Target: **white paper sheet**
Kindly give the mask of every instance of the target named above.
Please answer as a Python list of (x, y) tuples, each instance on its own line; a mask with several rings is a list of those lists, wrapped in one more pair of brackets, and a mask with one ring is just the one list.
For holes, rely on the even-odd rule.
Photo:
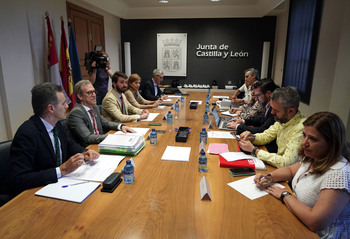
[(181, 147), (171, 146), (167, 146), (167, 147), (161, 159), (163, 160), (180, 161), (189, 161), (190, 151), (191, 151), (191, 147)]
[(221, 114), (233, 117), (238, 116), (238, 114), (234, 113), (229, 113), (229, 111), (224, 111), (226, 112), (221, 112)]
[(229, 99), (229, 96), (213, 96), (213, 99)]
[(152, 121), (160, 114), (158, 113), (149, 113), (148, 118), (146, 119), (142, 119), (139, 121)]
[(226, 153), (221, 153), (221, 156), (225, 158), (228, 162), (240, 160), (245, 159), (252, 159), (257, 158), (250, 155), (248, 155), (242, 152), (224, 152)]
[[(136, 130), (136, 133), (127, 133), (127, 135), (141, 135), (142, 137), (148, 132), (149, 128), (143, 128), (131, 127), (131, 130), (132, 128), (135, 132)], [(122, 131), (118, 131), (113, 134), (119, 134), (123, 135), (124, 133)]]
[(200, 100), (190, 100), (190, 104), (192, 102), (197, 102), (198, 105), (201, 105), (202, 103), (202, 101)]
[[(58, 199), (79, 203), (83, 202), (91, 193), (95, 191), (98, 186), (100, 186), (100, 183), (94, 182), (89, 182), (64, 178), (60, 178), (57, 183), (50, 184), (37, 191), (34, 195), (48, 197)], [(68, 187), (61, 187), (64, 185), (68, 185)], [(77, 184), (78, 185), (73, 185), (73, 184)], [(83, 183), (79, 184), (76, 183)]]
[(78, 169), (71, 173), (62, 177), (62, 178), (75, 179), (94, 181), (99, 181), (101, 182), (105, 180), (110, 174), (114, 172), (114, 171), (122, 160), (126, 157), (125, 156), (111, 155), (107, 155), (101, 154), (99, 158), (96, 160), (92, 161), (87, 164), (84, 164), (78, 168)]
[(163, 105), (158, 105), (158, 106), (153, 109), (163, 109), (167, 106)]
[[(256, 185), (254, 181), (254, 179), (255, 175), (240, 180), (229, 183), (227, 184), (245, 196), (252, 200), (256, 199), (263, 196), (267, 195), (268, 193), (263, 190), (260, 190)], [(281, 187), (279, 188), (285, 188), (284, 186), (278, 183), (274, 183), (270, 185)]]
[(233, 137), (229, 131), (208, 131), (208, 138), (219, 138), (234, 139), (234, 135)]
[(180, 98), (182, 96), (180, 95), (168, 95), (168, 98)]
[(169, 99), (164, 99), (163, 102), (171, 102), (173, 100)]

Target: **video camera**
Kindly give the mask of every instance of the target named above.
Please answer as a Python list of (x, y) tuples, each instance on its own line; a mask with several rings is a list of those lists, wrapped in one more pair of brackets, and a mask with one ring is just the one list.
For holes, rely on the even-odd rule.
[[(107, 61), (109, 61), (109, 57), (106, 56), (102, 56), (101, 53), (103, 49), (103, 46), (101, 45), (95, 45), (94, 51), (87, 53), (85, 53), (85, 57), (84, 64), (85, 68), (89, 71), (95, 68), (101, 68), (105, 69), (107, 65)], [(93, 67), (92, 64), (95, 60), (96, 64), (96, 67)]]

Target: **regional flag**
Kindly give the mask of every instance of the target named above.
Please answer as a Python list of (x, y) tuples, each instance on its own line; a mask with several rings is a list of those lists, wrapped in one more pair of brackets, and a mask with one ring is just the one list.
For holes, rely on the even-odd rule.
[(61, 17), (61, 34), (60, 55), (60, 62), (59, 67), (63, 85), (64, 89), (68, 94), (69, 98), (71, 101), (70, 105), (69, 103), (69, 107), (71, 110), (76, 102), (76, 101), (74, 93), (74, 85), (73, 81), (72, 74), (70, 59), (68, 48), (68, 45), (65, 32), (64, 25), (63, 17)]
[(71, 21), (69, 20), (68, 19), (69, 38), (69, 52), (71, 63), (72, 71), (72, 75), (74, 84), (83, 79), (82, 78), (80, 64), (78, 52), (74, 33)]
[[(63, 87), (62, 82), (59, 71), (58, 59), (55, 46), (53, 35), (52, 31), (49, 17), (47, 11), (46, 13), (46, 17), (48, 32), (48, 59), (49, 77), (49, 81), (53, 82), (54, 83)], [(65, 91), (64, 92), (66, 99), (67, 105), (71, 102), (67, 95)]]

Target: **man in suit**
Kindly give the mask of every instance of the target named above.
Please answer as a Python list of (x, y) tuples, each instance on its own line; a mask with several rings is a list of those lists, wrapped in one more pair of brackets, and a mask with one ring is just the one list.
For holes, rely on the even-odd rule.
[(92, 150), (87, 150), (76, 143), (68, 137), (59, 121), (66, 118), (66, 111), (68, 107), (65, 96), (61, 87), (51, 83), (47, 82), (36, 85), (32, 90), (32, 104), (34, 115), (20, 126), (15, 135), (11, 146), (10, 155), (10, 164), (9, 191), (13, 196), (27, 189), (46, 185), (57, 182), (59, 178), (74, 171), (84, 163), (84, 160), (94, 160), (98, 158), (99, 154)]
[(265, 108), (265, 116), (249, 119), (245, 119), (247, 120), (236, 118), (232, 119), (227, 125), (229, 127), (237, 130), (237, 134), (241, 134), (245, 131), (249, 131), (253, 133), (258, 133), (262, 132), (271, 126), (275, 122), (274, 117), (271, 113), (272, 109), (270, 105), (271, 96), (274, 91), (278, 86), (270, 79), (265, 79), (255, 83), (254, 96)]
[[(248, 131), (254, 134), (257, 133), (261, 133), (267, 129), (275, 123), (274, 115), (271, 113), (272, 109), (270, 104), (271, 96), (274, 91), (278, 86), (270, 79), (264, 79), (255, 83), (254, 95), (253, 95), (256, 99), (261, 104), (265, 107), (265, 116), (249, 119), (243, 119), (235, 118), (230, 121), (227, 125), (227, 127), (237, 130), (237, 134), (241, 134), (245, 131)], [(277, 153), (277, 149), (276, 140), (273, 141), (266, 145), (265, 145), (269, 152)]]
[(127, 90), (127, 76), (122, 72), (115, 72), (112, 78), (112, 83), (113, 89), (108, 92), (102, 102), (102, 114), (107, 120), (115, 122), (128, 122), (132, 121), (134, 122), (141, 119), (146, 119), (149, 114), (148, 110), (142, 110), (131, 105), (128, 101), (126, 97), (123, 93)]
[(161, 81), (162, 81), (164, 76), (163, 72), (159, 69), (155, 69), (153, 72), (153, 76), (151, 80), (149, 80), (145, 81), (142, 87), (142, 91), (141, 94), (146, 100), (155, 101), (159, 99), (163, 99), (161, 100), (167, 99), (167, 95), (166, 95), (160, 90), (159, 85)]
[(110, 130), (120, 130), (124, 132), (136, 132), (128, 127), (122, 124), (109, 121), (100, 115), (100, 110), (96, 103), (96, 93), (95, 89), (90, 81), (86, 80), (81, 80), (75, 84), (74, 91), (76, 98), (78, 102), (73, 108), (67, 117), (66, 128), (68, 134), (77, 142), (81, 145), (85, 147), (91, 144), (97, 144), (104, 140), (107, 136), (105, 133)]

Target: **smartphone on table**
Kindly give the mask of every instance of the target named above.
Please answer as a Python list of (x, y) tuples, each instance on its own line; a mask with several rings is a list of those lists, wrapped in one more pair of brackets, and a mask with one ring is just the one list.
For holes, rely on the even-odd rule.
[(252, 168), (248, 167), (244, 167), (242, 168), (230, 168), (229, 173), (233, 176), (244, 176), (255, 175), (255, 170)]

